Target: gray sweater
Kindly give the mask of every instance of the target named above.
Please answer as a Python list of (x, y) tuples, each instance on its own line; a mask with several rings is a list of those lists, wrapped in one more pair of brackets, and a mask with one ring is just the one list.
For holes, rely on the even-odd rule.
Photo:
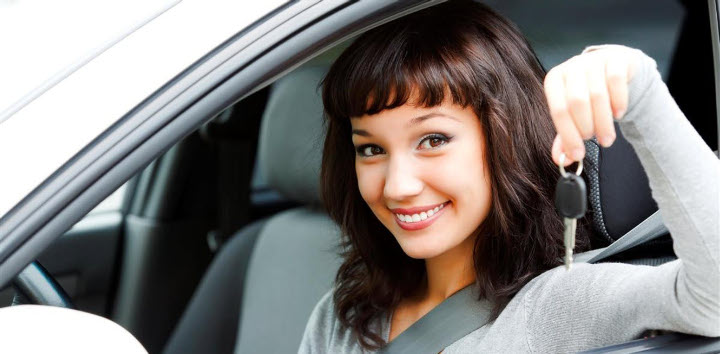
[[(476, 330), (446, 348), (443, 353), (491, 352), (514, 353), (528, 352), (551, 353), (572, 352), (634, 340), (647, 329), (660, 329), (720, 338), (720, 162), (689, 123), (670, 95), (652, 59), (643, 54), (643, 60), (630, 84), (629, 110), (619, 124), (623, 134), (634, 148), (648, 176), (653, 197), (659, 206), (663, 221), (672, 234), (675, 252), (680, 259), (655, 267), (616, 263), (576, 264), (569, 273), (562, 266), (549, 270), (533, 279), (520, 290), (495, 321)], [(342, 330), (334, 312), (331, 291), (319, 301), (310, 318), (299, 349), (299, 353), (358, 353), (363, 351), (349, 330)], [(389, 323), (385, 317), (376, 321), (373, 328), (387, 340), (389, 333)]]

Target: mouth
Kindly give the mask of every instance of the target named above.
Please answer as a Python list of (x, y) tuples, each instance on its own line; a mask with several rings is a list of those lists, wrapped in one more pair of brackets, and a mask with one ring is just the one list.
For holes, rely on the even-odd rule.
[(448, 200), (447, 202), (431, 206), (406, 209), (390, 209), (394, 214), (395, 220), (399, 226), (405, 230), (410, 230), (410, 231), (423, 229), (429, 226), (437, 220), (444, 212), (447, 207), (450, 203)]

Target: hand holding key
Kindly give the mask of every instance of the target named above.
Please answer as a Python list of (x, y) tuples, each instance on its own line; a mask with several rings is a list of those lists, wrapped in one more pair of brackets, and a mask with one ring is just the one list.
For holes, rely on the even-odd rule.
[[(621, 46), (610, 45), (578, 55), (555, 67), (546, 76), (544, 85), (551, 116), (557, 132), (551, 151), (554, 162), (560, 166), (561, 177), (557, 184), (555, 199), (556, 207), (564, 222), (565, 267), (569, 270), (573, 260), (572, 256), (575, 243), (577, 220), (586, 213), (586, 189), (584, 181), (579, 177), (582, 170), (582, 160), (585, 154), (583, 139), (589, 139), (595, 134), (599, 143), (607, 148), (614, 142), (616, 135), (612, 117), (621, 118), (628, 108), (628, 85), (641, 59), (641, 53), (637, 50)], [(574, 161), (579, 161), (578, 169), (574, 174), (565, 172), (564, 167)]]
[(628, 84), (640, 62), (642, 54), (638, 50), (616, 45), (609, 45), (577, 55), (552, 69), (546, 76), (544, 85), (551, 116), (557, 132), (551, 151), (554, 162), (560, 165), (560, 155), (564, 152), (567, 157), (564, 166), (583, 159), (585, 152), (583, 139), (590, 139), (594, 134), (601, 146), (608, 147), (613, 143), (616, 136), (612, 117), (621, 118), (628, 108)]

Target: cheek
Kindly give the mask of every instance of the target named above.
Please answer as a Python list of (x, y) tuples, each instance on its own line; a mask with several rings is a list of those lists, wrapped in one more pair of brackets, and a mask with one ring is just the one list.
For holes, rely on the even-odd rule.
[(356, 164), (356, 174), (360, 193), (362, 197), (369, 206), (381, 200), (383, 188), (383, 179), (379, 166)]
[(461, 146), (457, 146), (457, 150), (440, 160), (436, 161), (431, 174), (434, 185), (449, 197), (462, 204), (464, 210), (472, 209), (473, 210), (478, 209), (473, 214), (481, 211), (479, 209), (486, 209), (490, 199), (490, 177), (484, 163), (481, 146), (474, 144), (465, 144)]

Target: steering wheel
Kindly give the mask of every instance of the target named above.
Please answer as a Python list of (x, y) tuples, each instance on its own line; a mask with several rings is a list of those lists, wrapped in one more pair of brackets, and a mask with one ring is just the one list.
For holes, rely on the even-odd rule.
[(13, 281), (13, 285), (16, 290), (16, 293), (13, 299), (12, 305), (28, 304), (28, 303), (53, 306), (73, 309), (74, 307), (69, 296), (59, 284), (39, 262), (35, 261), (31, 263), (20, 273), (16, 277)]

